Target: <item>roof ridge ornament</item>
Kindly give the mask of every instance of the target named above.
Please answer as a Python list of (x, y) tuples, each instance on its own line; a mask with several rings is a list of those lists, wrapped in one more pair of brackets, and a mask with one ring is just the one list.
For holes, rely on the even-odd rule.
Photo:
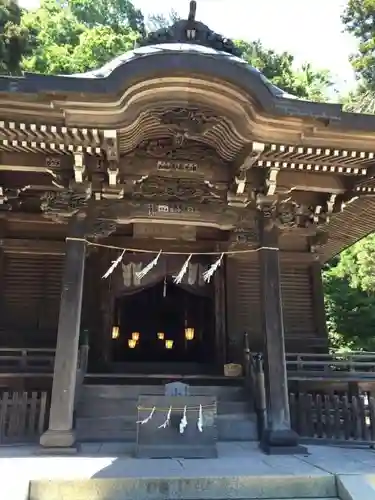
[(197, 4), (196, 0), (192, 0), (190, 1), (189, 12), (188, 21), (194, 21), (195, 23)]
[(204, 24), (196, 20), (197, 1), (192, 0), (190, 1), (188, 18), (184, 20), (179, 20), (172, 25), (166, 28), (161, 28), (154, 32), (150, 32), (147, 36), (138, 42), (140, 46), (145, 46), (172, 43), (180, 43), (201, 45), (236, 56), (241, 56), (241, 52), (235, 45), (233, 41), (211, 30)]

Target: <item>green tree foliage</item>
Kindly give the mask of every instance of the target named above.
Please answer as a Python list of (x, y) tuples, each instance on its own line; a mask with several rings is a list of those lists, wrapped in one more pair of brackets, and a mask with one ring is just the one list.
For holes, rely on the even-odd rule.
[(327, 322), (332, 344), (335, 348), (344, 346), (355, 349), (375, 350), (375, 335), (374, 331), (375, 319), (375, 234), (368, 236), (342, 252), (340, 256), (325, 270), (323, 276), (325, 289)]
[[(133, 30), (131, 26), (137, 26), (143, 30), (143, 16), (132, 7), (132, 3), (120, 0), (111, 2), (104, 0), (69, 0), (65, 2), (60, 2), (56, 0), (42, 0), (39, 8), (28, 12), (23, 16), (22, 25), (28, 29), (33, 28), (36, 33), (36, 47), (32, 54), (24, 58), (23, 63), (24, 69), (35, 72), (51, 74), (68, 74), (84, 72), (101, 66), (116, 56), (133, 48), (140, 33)], [(114, 16), (110, 22), (111, 13), (117, 4), (129, 7), (129, 22), (124, 12)]]
[(33, 30), (30, 31), (21, 26), (21, 18), (22, 12), (16, 0), (0, 0), (0, 73), (12, 75), (20, 73), (20, 65), (23, 55), (28, 53), (32, 49)]
[(299, 97), (315, 101), (322, 101), (327, 100), (327, 92), (332, 85), (332, 81), (328, 70), (314, 70), (310, 64), (305, 64), (299, 69), (294, 69), (294, 56), (286, 52), (278, 53), (273, 50), (266, 49), (259, 40), (254, 42), (247, 42), (237, 39), (236, 44), (241, 51), (243, 58), (250, 64), (258, 69), (273, 83), (280, 88), (289, 93)]
[(366, 85), (375, 90), (375, 4), (375, 0), (349, 0), (346, 8), (343, 14), (342, 18), (346, 31), (352, 34), (359, 41), (359, 48), (357, 54), (352, 56), (351, 61), (357, 75)]

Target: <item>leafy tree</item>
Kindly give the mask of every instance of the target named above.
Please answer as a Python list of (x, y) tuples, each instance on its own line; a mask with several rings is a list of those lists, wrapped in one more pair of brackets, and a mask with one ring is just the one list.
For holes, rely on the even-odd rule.
[(358, 53), (352, 56), (351, 61), (358, 77), (363, 80), (366, 85), (375, 90), (375, 0), (349, 0), (346, 8), (342, 16), (342, 20), (345, 26), (346, 31), (352, 34), (359, 41), (359, 48)]
[(20, 73), (20, 65), (23, 55), (28, 53), (32, 49), (33, 30), (30, 31), (21, 25), (21, 18), (22, 12), (16, 0), (0, 0), (0, 73), (12, 75)]
[(375, 234), (371, 234), (342, 252), (340, 256), (325, 269), (323, 276), (325, 291), (327, 322), (332, 344), (335, 348), (344, 346), (357, 349), (375, 350), (375, 336), (374, 332), (375, 314)]
[(332, 85), (331, 77), (327, 70), (314, 70), (309, 63), (304, 65), (298, 70), (295, 70), (293, 66), (294, 62), (294, 56), (286, 52), (278, 53), (273, 50), (266, 49), (259, 40), (254, 42), (246, 42), (242, 40), (236, 40), (236, 44), (240, 50), (244, 59), (250, 64), (258, 69), (273, 83), (285, 91), (296, 96), (316, 101), (323, 101), (327, 99), (327, 92)]
[(344, 348), (356, 350), (375, 350), (375, 338), (374, 334), (375, 314), (375, 298), (374, 294), (365, 291), (351, 285), (347, 276), (340, 276), (337, 267), (332, 267), (324, 272), (323, 277), (324, 281), (327, 324), (330, 340), (331, 347), (335, 350), (339, 350)]
[[(36, 34), (37, 46), (31, 55), (24, 58), (23, 63), (24, 70), (50, 74), (68, 74), (84, 72), (101, 66), (116, 56), (133, 48), (136, 40), (141, 35), (130, 28), (130, 23), (119, 26), (120, 15), (109, 25), (104, 25), (100, 23), (105, 17), (106, 11), (100, 9), (100, 1), (96, 2), (89, 0), (74, 0), (61, 4), (55, 0), (42, 0), (40, 7), (35, 10), (27, 12), (22, 19), (23, 26), (28, 29), (32, 26)], [(87, 7), (87, 17), (85, 17), (83, 8), (79, 9), (79, 2)], [(95, 5), (97, 5), (98, 13), (97, 21), (94, 21)]]
[(122, 33), (124, 29), (129, 29), (144, 36), (145, 32), (145, 24), (144, 17), (140, 9), (136, 9), (131, 0), (69, 0), (68, 3), (73, 14), (79, 22), (82, 22), (86, 27), (91, 28), (105, 27), (110, 28), (117, 33)]

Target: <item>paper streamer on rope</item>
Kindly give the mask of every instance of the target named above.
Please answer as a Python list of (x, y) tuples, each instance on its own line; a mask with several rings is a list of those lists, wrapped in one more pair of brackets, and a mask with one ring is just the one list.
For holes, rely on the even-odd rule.
[(188, 423), (187, 421), (187, 417), (186, 415), (187, 411), (187, 407), (185, 405), (182, 418), (180, 422), (179, 429), (180, 434), (183, 434)]
[(175, 276), (173, 281), (175, 284), (179, 284), (183, 281), (182, 280), (188, 269), (189, 263), (192, 257), (192, 255), (189, 255), (182, 267), (180, 271), (177, 276)]
[(142, 425), (148, 423), (152, 418), (155, 412), (156, 408), (157, 407), (153, 407), (149, 415), (144, 419), (135, 423), (140, 424)]
[(106, 279), (107, 278), (112, 274), (115, 269), (121, 262), (123, 258), (126, 251), (126, 249), (124, 249), (121, 255), (114, 261), (113, 261), (111, 266), (110, 267), (102, 277), (102, 279)]
[(207, 283), (209, 283), (213, 275), (221, 264), (224, 257), (225, 253), (222, 253), (215, 263), (212, 264), (208, 270), (203, 273), (203, 280)]
[(157, 265), (159, 258), (162, 252), (162, 250), (160, 250), (157, 256), (148, 264), (139, 272), (136, 273), (137, 278), (141, 280), (151, 269)]
[(171, 414), (172, 410), (172, 406), (171, 406), (168, 411), (166, 419), (163, 424), (158, 427), (159, 429), (164, 428), (165, 428), (169, 425), (170, 421)]
[(198, 427), (199, 432), (203, 432), (203, 414), (202, 405), (200, 405), (199, 410), (199, 414), (197, 424), (197, 429)]

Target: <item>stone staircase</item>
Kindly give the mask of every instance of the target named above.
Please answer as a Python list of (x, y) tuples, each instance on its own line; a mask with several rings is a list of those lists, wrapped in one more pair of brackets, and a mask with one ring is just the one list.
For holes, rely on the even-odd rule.
[[(136, 442), (137, 401), (139, 395), (164, 395), (164, 385), (83, 385), (81, 395), (76, 411), (76, 424), (77, 440), (81, 442), (116, 441)], [(216, 396), (218, 403), (218, 411), (217, 424), (219, 441), (250, 441), (257, 440), (257, 429), (256, 416), (246, 398), (243, 387), (223, 386), (196, 386), (190, 385), (190, 395), (207, 395)]]

